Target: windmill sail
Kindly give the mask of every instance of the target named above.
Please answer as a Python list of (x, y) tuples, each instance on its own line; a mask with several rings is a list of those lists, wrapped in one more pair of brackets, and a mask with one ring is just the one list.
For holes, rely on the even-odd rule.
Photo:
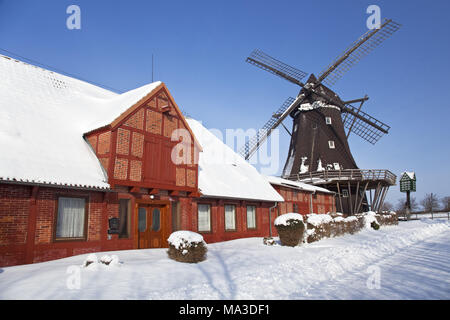
[(352, 132), (359, 136), (370, 143), (375, 145), (383, 135), (388, 133), (390, 127), (384, 123), (376, 119), (364, 112), (356, 108), (349, 104), (346, 104), (345, 109), (343, 109), (342, 118), (345, 128), (349, 129), (348, 135)]
[(278, 76), (298, 85), (303, 86), (303, 84), (301, 81), (307, 74), (305, 72), (288, 65), (272, 57), (257, 49), (253, 51), (249, 57), (245, 61), (249, 63)]
[(287, 98), (280, 108), (279, 108), (259, 131), (255, 136), (248, 140), (244, 146), (240, 149), (239, 154), (247, 160), (257, 151), (259, 147), (270, 135), (274, 129), (278, 127), (287, 116), (300, 104), (304, 97), (304, 95), (300, 95), (295, 99), (291, 97)]
[(319, 75), (318, 81), (323, 82), (329, 86), (334, 85), (343, 75), (346, 72), (364, 57), (366, 56), (382, 42), (399, 29), (401, 25), (391, 20), (386, 20), (380, 28), (381, 29), (376, 29), (370, 30), (357, 39), (344, 53), (337, 58), (323, 71)]

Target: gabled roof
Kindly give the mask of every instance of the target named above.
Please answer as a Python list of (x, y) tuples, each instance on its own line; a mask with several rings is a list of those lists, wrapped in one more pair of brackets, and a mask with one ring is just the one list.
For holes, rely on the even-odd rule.
[(199, 156), (199, 179), (198, 183), (200, 191), (204, 197), (213, 197), (269, 201), (277, 201), (281, 202), (285, 200), (279, 194), (257, 170), (207, 129), (198, 121), (192, 119), (186, 119), (203, 149)]
[(403, 172), (401, 179), (401, 181), (406, 174), (406, 177), (412, 180), (414, 180), (416, 178), (415, 173), (416, 172), (411, 172), (405, 171), (407, 172)]
[(4, 56), (0, 56), (0, 147), (2, 151), (0, 155), (0, 180), (15, 181), (97, 188), (109, 188), (106, 177), (96, 156), (83, 138), (83, 134), (97, 128), (110, 124), (143, 98), (161, 86), (161, 82), (152, 83), (122, 94), (118, 94), (85, 82), (53, 72)]

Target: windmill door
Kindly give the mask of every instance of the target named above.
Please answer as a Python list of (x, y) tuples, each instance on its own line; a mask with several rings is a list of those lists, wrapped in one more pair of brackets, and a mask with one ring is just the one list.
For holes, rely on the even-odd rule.
[(137, 216), (138, 226), (138, 249), (153, 248), (163, 248), (168, 247), (167, 240), (169, 235), (168, 233), (171, 227), (170, 224), (170, 217), (168, 213), (168, 205), (143, 204), (139, 204)]

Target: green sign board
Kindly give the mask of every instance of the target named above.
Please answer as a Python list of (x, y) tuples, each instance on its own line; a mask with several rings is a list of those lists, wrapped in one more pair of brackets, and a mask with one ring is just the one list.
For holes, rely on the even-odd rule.
[(416, 190), (416, 178), (415, 173), (411, 172), (405, 172), (402, 176), (400, 180), (400, 191), (402, 192), (406, 192), (410, 191), (411, 192), (415, 192)]

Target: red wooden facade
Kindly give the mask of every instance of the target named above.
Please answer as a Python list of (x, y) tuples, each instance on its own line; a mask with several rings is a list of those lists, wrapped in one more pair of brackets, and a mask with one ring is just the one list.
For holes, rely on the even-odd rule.
[[(210, 231), (201, 232), (207, 243), (229, 240), (245, 237), (267, 237), (276, 215), (297, 210), (301, 213), (334, 211), (334, 198), (332, 194), (313, 194), (284, 187), (274, 186), (287, 202), (276, 205), (272, 202), (209, 198), (200, 195), (198, 191), (198, 154), (201, 149), (165, 85), (161, 84), (158, 88), (129, 109), (112, 123), (85, 134), (85, 138), (92, 147), (107, 175), (111, 190), (88, 189), (6, 182), (0, 182), (0, 266), (8, 266), (46, 261), (85, 253), (143, 248), (166, 247), (168, 235), (175, 230), (189, 230), (198, 232), (198, 204), (207, 204), (210, 208)], [(71, 197), (85, 200), (83, 236), (76, 239), (61, 239), (56, 235), (59, 202), (62, 197)], [(225, 205), (232, 205), (235, 210), (235, 227), (232, 231), (225, 228)], [(120, 234), (108, 234), (110, 218), (120, 218), (126, 222)], [(175, 165), (170, 158), (175, 145), (181, 142), (191, 147), (178, 150), (178, 156), (185, 159), (184, 163)], [(172, 133), (177, 129), (185, 129), (190, 135), (190, 141), (172, 140)], [(255, 224), (250, 227), (247, 218), (247, 205), (256, 208)], [(158, 220), (158, 228), (154, 228), (155, 216)], [(189, 155), (182, 153), (190, 149)], [(271, 235), (276, 235), (274, 227)], [(126, 214), (121, 216), (123, 209)]]

